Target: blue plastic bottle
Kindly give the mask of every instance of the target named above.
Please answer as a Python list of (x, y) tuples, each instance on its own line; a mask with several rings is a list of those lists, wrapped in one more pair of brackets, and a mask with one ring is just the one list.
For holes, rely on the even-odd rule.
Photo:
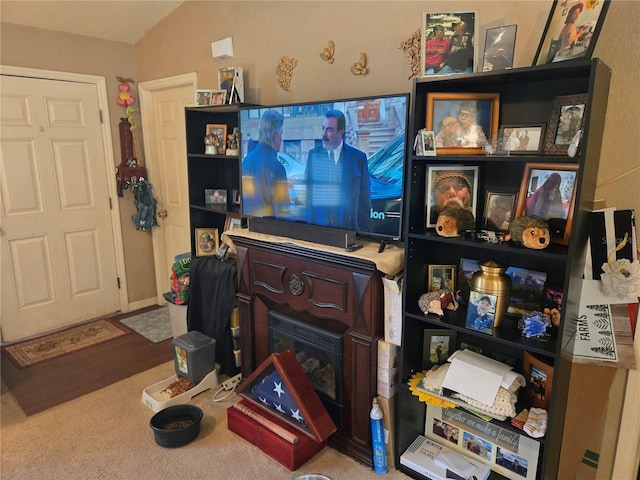
[(383, 414), (378, 404), (377, 398), (373, 397), (372, 408), (370, 412), (370, 418), (372, 438), (373, 462), (375, 474), (383, 475), (387, 473), (387, 465), (386, 452), (385, 437), (383, 423)]

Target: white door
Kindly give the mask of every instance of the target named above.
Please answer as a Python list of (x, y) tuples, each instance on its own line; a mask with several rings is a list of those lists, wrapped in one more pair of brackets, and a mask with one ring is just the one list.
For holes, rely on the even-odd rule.
[(170, 274), (175, 255), (190, 251), (189, 199), (187, 173), (185, 119), (185, 106), (193, 105), (195, 88), (195, 76), (186, 75), (158, 81), (143, 82), (139, 85), (141, 101), (143, 132), (145, 139), (145, 157), (157, 202), (159, 228), (153, 229), (154, 249), (154, 256), (156, 263), (156, 275), (159, 296), (170, 289)]
[(96, 85), (2, 75), (0, 122), (1, 224), (1, 322), (3, 341), (9, 342), (36, 335), (118, 311), (120, 307), (115, 253), (106, 175), (105, 156)]

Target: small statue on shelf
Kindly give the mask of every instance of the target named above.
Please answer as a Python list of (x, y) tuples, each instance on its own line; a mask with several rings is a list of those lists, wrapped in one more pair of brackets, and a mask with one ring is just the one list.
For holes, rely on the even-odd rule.
[(226, 150), (226, 155), (231, 156), (235, 156), (239, 155), (238, 134), (238, 127), (234, 127), (233, 133), (227, 135)]

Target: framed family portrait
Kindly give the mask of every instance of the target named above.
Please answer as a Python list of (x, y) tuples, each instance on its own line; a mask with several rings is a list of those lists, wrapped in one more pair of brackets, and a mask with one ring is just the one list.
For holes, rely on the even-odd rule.
[(423, 352), (423, 368), (427, 368), (431, 365), (443, 365), (449, 357), (456, 349), (456, 339), (457, 335), (455, 331), (443, 329), (439, 330), (433, 329), (424, 329)]
[(551, 242), (562, 245), (569, 245), (572, 222), (574, 213), (577, 184), (578, 164), (526, 163), (518, 199), (518, 205), (516, 211), (516, 217), (530, 215), (542, 218), (548, 223), (551, 238)]
[(549, 401), (551, 394), (551, 388), (553, 380), (553, 367), (547, 364), (525, 351), (523, 359), (523, 374), (526, 381), (525, 396), (530, 403), (532, 407), (542, 408), (548, 411)]
[(499, 93), (427, 93), (427, 103), (426, 130), (434, 130), (437, 155), (466, 154), (485, 154), (484, 148), (497, 133), (498, 129), (499, 109)]
[(451, 292), (455, 292), (456, 269), (456, 265), (428, 265), (427, 291), (431, 292), (443, 289), (449, 290)]
[(492, 71), (510, 69), (513, 65), (517, 26), (516, 24), (487, 29), (485, 37), (484, 58), (482, 71)]
[(487, 191), (482, 221), (482, 229), (500, 232), (505, 232), (509, 230), (510, 223), (514, 217), (516, 206), (516, 202), (517, 194), (503, 192)]
[(210, 105), (224, 105), (226, 101), (227, 90), (212, 90), (211, 97), (211, 101)]
[(580, 94), (578, 95), (572, 95), (556, 97), (553, 104), (551, 114), (549, 120), (549, 128), (546, 135), (544, 153), (548, 155), (568, 155), (568, 148), (577, 132), (582, 128), (586, 108), (587, 94)]
[(479, 166), (443, 165), (434, 166), (432, 165), (427, 168), (426, 179), (427, 190), (426, 197), (426, 228), (435, 228), (439, 213), (446, 207), (451, 205), (460, 206), (469, 210), (476, 216)]
[(576, 59), (585, 58), (590, 59), (603, 24), (605, 16), (609, 6), (610, 0), (593, 1), (579, 0), (554, 0), (543, 34), (534, 59), (533, 66)]
[(217, 148), (219, 154), (224, 154), (226, 149), (227, 125), (221, 124), (206, 124), (205, 136), (214, 135), (217, 139)]
[(517, 154), (524, 155), (541, 154), (544, 143), (545, 124), (534, 124), (532, 125), (501, 125), (498, 138), (502, 140), (498, 143), (496, 151), (497, 155), (506, 155)]
[(195, 97), (194, 102), (196, 106), (207, 106), (211, 104), (213, 94), (214, 90), (197, 89), (195, 92)]
[(464, 12), (460, 13), (446, 12), (438, 13), (422, 12), (422, 39), (421, 46), (422, 76), (468, 73), (474, 72), (476, 63), (475, 50), (476, 16), (474, 12)]
[(196, 256), (207, 256), (216, 255), (219, 248), (219, 237), (217, 228), (195, 228)]

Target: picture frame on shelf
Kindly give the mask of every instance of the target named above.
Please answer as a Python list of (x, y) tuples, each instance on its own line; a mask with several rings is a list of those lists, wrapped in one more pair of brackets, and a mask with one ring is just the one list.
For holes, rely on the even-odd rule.
[(456, 292), (457, 296), (456, 300), (462, 305), (468, 304), (470, 295), (473, 274), (479, 270), (478, 260), (461, 257), (458, 271)]
[(541, 154), (545, 143), (545, 124), (533, 124), (529, 125), (501, 125), (498, 135), (499, 140), (496, 151), (496, 155), (534, 155)]
[(523, 372), (526, 382), (526, 386), (524, 389), (524, 396), (531, 406), (544, 409), (549, 411), (549, 400), (551, 395), (553, 379), (553, 367), (537, 358), (525, 350), (523, 357)]
[(227, 205), (227, 189), (205, 189), (205, 205)]
[(219, 248), (219, 236), (217, 228), (195, 228), (196, 257), (217, 255), (216, 254)]
[(587, 98), (587, 94), (580, 94), (555, 97), (545, 138), (544, 155), (568, 155), (568, 150), (571, 143), (578, 131), (582, 129), (586, 107)]
[(485, 146), (489, 144), (489, 140), (497, 135), (498, 128), (500, 97), (499, 93), (460, 93), (439, 92), (435, 93), (427, 93), (426, 129), (434, 131), (437, 155), (458, 155), (485, 154)]
[[(544, 31), (533, 61), (533, 66), (583, 58), (590, 59), (603, 24), (610, 2), (609, 0), (605, 0), (598, 2), (571, 2), (554, 0), (550, 12)], [(585, 3), (592, 4), (585, 9)]]
[(224, 231), (227, 231), (235, 229), (242, 228), (242, 221), (241, 217), (232, 215), (227, 215), (225, 220)]
[(451, 292), (455, 292), (456, 269), (456, 265), (428, 265), (427, 291), (430, 292), (436, 291), (441, 289), (445, 289)]
[(244, 93), (243, 68), (239, 66), (229, 66), (218, 69), (218, 90), (226, 90), (226, 104), (232, 104), (244, 102)]
[(217, 143), (216, 147), (219, 155), (224, 155), (226, 150), (227, 125), (221, 124), (206, 124), (205, 136), (214, 135), (217, 139)]
[(510, 266), (505, 272), (512, 280), (511, 284), (510, 299), (507, 309), (507, 315), (522, 318), (522, 315), (541, 310), (544, 299), (544, 293), (547, 276), (546, 272), (532, 270)]
[(475, 47), (476, 33), (476, 12), (462, 12), (458, 13), (450, 12), (422, 12), (422, 18), (421, 53), (422, 77), (437, 75), (471, 73), (475, 71), (476, 63)]
[(423, 152), (424, 156), (436, 156), (437, 154), (435, 146), (435, 136), (433, 131), (423, 129), (420, 131), (422, 138)]
[(215, 106), (219, 105), (223, 105), (226, 103), (226, 99), (227, 91), (223, 89), (218, 89), (220, 90), (212, 90), (211, 98), (211, 102), (210, 105), (214, 105)]
[[(476, 218), (479, 166), (450, 165), (428, 165), (426, 175), (426, 197), (425, 201), (426, 209), (426, 228), (435, 228), (438, 215), (442, 209), (449, 205), (458, 205), (470, 210)], [(456, 192), (456, 198), (449, 198), (448, 191), (452, 187)]]
[(514, 218), (516, 207), (517, 193), (491, 191), (487, 191), (482, 219), (482, 229), (498, 232), (508, 232), (510, 223)]
[(423, 341), (423, 368), (428, 368), (432, 365), (443, 365), (449, 357), (456, 349), (457, 332), (453, 330), (439, 329), (425, 329)]
[(497, 303), (498, 299), (496, 295), (488, 294), (472, 290), (471, 289), (466, 319), (466, 328), (472, 330), (491, 335), (493, 334), (493, 329)]
[(194, 104), (197, 106), (207, 106), (211, 104), (213, 94), (214, 90), (208, 89), (198, 89), (195, 91)]
[(578, 184), (577, 185), (578, 164), (526, 163), (518, 198), (518, 205), (516, 211), (516, 218), (525, 215), (532, 215), (542, 218), (547, 222), (552, 243), (563, 245), (569, 244), (575, 206), (575, 202)]
[(482, 71), (491, 71), (511, 69), (513, 65), (517, 29), (517, 25), (513, 25), (501, 26), (487, 29), (485, 35), (485, 42)]

